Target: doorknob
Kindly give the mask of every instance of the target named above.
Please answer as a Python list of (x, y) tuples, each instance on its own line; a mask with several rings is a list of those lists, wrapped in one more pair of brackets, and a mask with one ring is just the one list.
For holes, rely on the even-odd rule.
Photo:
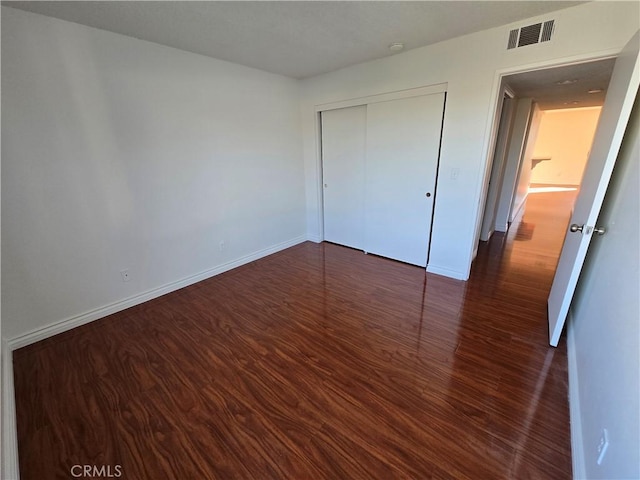
[(431, 197), (431, 193), (429, 192), (427, 192), (426, 195), (427, 198)]
[(593, 233), (597, 234), (598, 235), (604, 235), (606, 232), (606, 228), (604, 227), (595, 227), (593, 231)]
[(572, 224), (570, 226), (570, 231), (575, 233), (576, 232), (582, 232), (583, 230), (584, 225)]

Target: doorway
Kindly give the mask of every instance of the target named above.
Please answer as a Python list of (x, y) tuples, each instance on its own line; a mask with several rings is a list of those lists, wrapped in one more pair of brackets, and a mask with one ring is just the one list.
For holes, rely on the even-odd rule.
[[(615, 57), (601, 60), (504, 76), (501, 85), (503, 98), (498, 106), (501, 112), (494, 150), (493, 162), (479, 241), (488, 241), (495, 232), (507, 232), (514, 221), (524, 213), (529, 195), (544, 193), (553, 200), (552, 192), (578, 192), (581, 178), (593, 139), (600, 109), (603, 104), (615, 62)], [(574, 203), (566, 201), (567, 195), (558, 195), (557, 208), (567, 210), (567, 219)]]
[[(565, 229), (565, 237), (556, 268), (548, 302), (549, 339), (552, 346), (557, 346), (573, 294), (591, 238), (595, 235), (603, 235), (607, 229), (596, 224), (599, 213), (621, 144), (634, 101), (637, 95), (640, 80), (637, 74), (640, 61), (640, 54), (638, 40), (640, 32), (637, 32), (620, 53), (613, 66), (607, 86), (596, 86), (582, 90), (582, 94), (600, 94), (609, 89), (602, 110), (602, 117), (599, 121), (593, 141), (593, 151), (589, 155), (581, 182), (580, 191), (575, 202), (575, 207), (571, 209), (571, 229)], [(555, 85), (562, 87), (587, 82), (577, 78), (555, 80)], [(525, 169), (532, 158), (528, 153), (521, 153), (520, 163)], [(601, 61), (577, 65), (578, 67), (595, 68), (602, 66)], [(568, 66), (561, 69), (565, 73), (574, 66)], [(586, 76), (585, 80), (593, 80), (594, 76)], [(577, 105), (581, 101), (575, 100), (570, 104)], [(503, 181), (503, 187), (510, 188), (507, 183)], [(552, 73), (556, 73), (556, 69), (549, 69)]]

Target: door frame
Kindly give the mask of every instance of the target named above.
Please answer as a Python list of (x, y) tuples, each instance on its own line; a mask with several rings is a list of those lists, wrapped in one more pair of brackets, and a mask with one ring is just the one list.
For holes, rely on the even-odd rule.
[(494, 231), (506, 232), (513, 220), (514, 208), (518, 188), (530, 132), (535, 104), (532, 98), (526, 97), (514, 98), (514, 109), (511, 129), (505, 154), (504, 167), (501, 184), (499, 186), (500, 190), (496, 204), (496, 213), (494, 221)]
[(419, 87), (403, 90), (382, 93), (368, 96), (352, 98), (321, 104), (315, 106), (315, 112), (319, 112), (337, 109), (370, 104), (400, 99), (446, 92), (448, 83), (441, 83), (432, 85)]
[(495, 72), (491, 99), (489, 104), (493, 106), (490, 111), (491, 115), (488, 120), (485, 133), (484, 164), (484, 173), (479, 183), (477, 192), (478, 204), (472, 256), (472, 262), (477, 255), (480, 240), (480, 236), (486, 201), (488, 194), (488, 188), (493, 162), (493, 154), (495, 150), (500, 118), (503, 91), (502, 84), (504, 77), (511, 75), (585, 63), (618, 57), (622, 49), (609, 49), (599, 52), (558, 58), (499, 69)]
[[(325, 111), (364, 105), (400, 99), (434, 94), (447, 92), (448, 83), (439, 83), (436, 84), (360, 97), (350, 98), (342, 100), (314, 105), (314, 116), (315, 122), (314, 129), (316, 137), (316, 170), (318, 173), (316, 180), (317, 201), (319, 206), (317, 219), (319, 235), (318, 241), (321, 242), (325, 240), (324, 227), (324, 199), (323, 176), (322, 135), (322, 130), (321, 113)], [(434, 214), (435, 216), (436, 200), (434, 195)], [(436, 174), (436, 184), (439, 174), (439, 168)], [(446, 105), (443, 117), (446, 113)]]
[[(505, 163), (512, 128), (513, 118), (515, 111), (515, 95), (509, 87), (501, 84), (501, 88), (503, 92), (499, 99), (499, 103), (500, 115), (495, 118), (498, 123), (496, 133), (496, 137), (491, 150), (491, 167), (484, 212), (481, 223), (480, 240), (487, 241), (491, 238), (495, 230), (497, 207), (502, 184), (503, 183)], [(499, 152), (499, 158), (495, 155)]]

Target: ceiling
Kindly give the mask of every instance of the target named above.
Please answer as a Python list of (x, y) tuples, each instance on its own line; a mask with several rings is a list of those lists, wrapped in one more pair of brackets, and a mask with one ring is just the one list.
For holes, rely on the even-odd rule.
[[(533, 97), (542, 110), (599, 106), (603, 105), (608, 85), (616, 58), (611, 58), (603, 60), (528, 72), (509, 76), (505, 78), (506, 83), (511, 87), (517, 97)], [(590, 89), (594, 93), (589, 93)]]
[(476, 1), (165, 1), (2, 1), (3, 5), (46, 15), (98, 28), (299, 79), (332, 71), (351, 65), (391, 55), (389, 44), (401, 41), (407, 50), (573, 6), (585, 2), (577, 1)]

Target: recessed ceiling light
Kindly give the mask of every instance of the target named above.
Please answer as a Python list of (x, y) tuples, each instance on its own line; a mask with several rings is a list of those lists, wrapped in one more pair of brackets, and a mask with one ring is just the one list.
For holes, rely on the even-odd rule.
[(404, 44), (400, 42), (396, 42), (389, 45), (389, 50), (393, 52), (398, 52), (404, 49)]
[(576, 79), (566, 79), (568, 80), (563, 80), (555, 83), (558, 85), (567, 85), (572, 84), (578, 82), (578, 80)]
[(601, 88), (594, 88), (596, 89), (591, 89), (586, 93), (590, 94), (594, 94), (603, 92), (603, 89)]

